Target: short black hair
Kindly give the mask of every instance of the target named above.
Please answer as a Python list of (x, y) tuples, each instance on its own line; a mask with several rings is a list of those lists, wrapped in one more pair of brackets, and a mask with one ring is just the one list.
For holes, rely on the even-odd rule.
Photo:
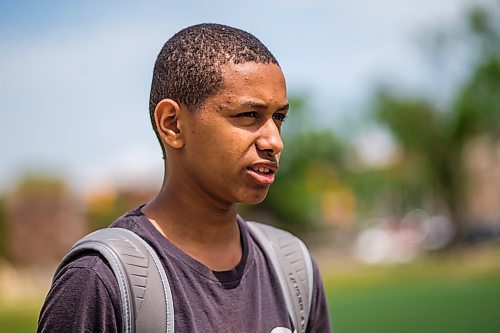
[(280, 65), (264, 44), (251, 34), (239, 29), (219, 24), (210, 24), (206, 23), (190, 26), (180, 31), (173, 36), (165, 43), (156, 60), (154, 68), (150, 96), (149, 110), (153, 128), (159, 140), (165, 158), (165, 150), (159, 135), (154, 118), (154, 112), (157, 105), (162, 99), (169, 98), (181, 104), (194, 111), (202, 105), (206, 98), (215, 94), (223, 87), (222, 66), (230, 62), (237, 64), (251, 62)]

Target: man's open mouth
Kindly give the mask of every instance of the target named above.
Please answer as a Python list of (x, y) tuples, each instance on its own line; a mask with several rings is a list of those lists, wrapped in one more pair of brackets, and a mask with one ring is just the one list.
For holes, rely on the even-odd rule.
[(266, 175), (274, 173), (274, 171), (266, 167), (262, 166), (254, 166), (256, 167), (251, 167), (250, 169), (257, 173)]
[(253, 181), (260, 185), (267, 186), (271, 185), (274, 181), (276, 172), (278, 167), (277, 163), (269, 162), (264, 162), (260, 163), (257, 163), (247, 168), (249, 176), (251, 177)]

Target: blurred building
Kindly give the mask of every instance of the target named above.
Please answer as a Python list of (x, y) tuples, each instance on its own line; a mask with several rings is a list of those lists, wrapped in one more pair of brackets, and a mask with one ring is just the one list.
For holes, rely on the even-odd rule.
[(469, 143), (465, 152), (465, 164), (466, 162), (468, 188), (467, 197), (467, 205), (466, 210), (468, 219), (475, 227), (492, 228), (500, 229), (500, 142), (495, 141), (485, 136), (474, 139)]
[(58, 262), (73, 243), (87, 232), (82, 204), (75, 198), (61, 181), (46, 178), (32, 177), (27, 177), (6, 195), (5, 206), (6, 215), (7, 243), (6, 255), (9, 260), (16, 265), (31, 266), (52, 266)]

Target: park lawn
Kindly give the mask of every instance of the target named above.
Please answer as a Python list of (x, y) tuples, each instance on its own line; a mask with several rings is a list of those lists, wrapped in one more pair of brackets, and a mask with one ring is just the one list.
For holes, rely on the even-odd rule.
[(38, 315), (43, 299), (39, 298), (34, 298), (32, 299), (2, 300), (0, 300), (0, 331), (7, 333), (15, 332), (16, 333), (21, 333), (36, 332), (37, 322)]
[(394, 267), (364, 269), (355, 273), (325, 276), (325, 281), (333, 326), (336, 333), (358, 333), (362, 332), (379, 333), (397, 332), (456, 333), (476, 332), (480, 333), (500, 332), (500, 260), (487, 263), (469, 263), (459, 260), (450, 261), (438, 259)]

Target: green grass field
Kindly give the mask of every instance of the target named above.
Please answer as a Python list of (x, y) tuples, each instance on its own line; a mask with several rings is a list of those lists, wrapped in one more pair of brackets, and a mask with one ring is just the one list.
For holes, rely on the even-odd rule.
[(333, 325), (336, 333), (354, 333), (367, 332), (374, 333), (401, 332), (410, 333), (414, 332), (439, 333), (496, 333), (500, 332), (500, 258), (497, 254), (492, 258), (452, 258), (427, 259), (416, 263), (393, 267), (377, 268), (367, 268), (355, 272), (336, 275), (331, 273), (325, 279)]
[[(324, 269), (324, 280), (329, 301), (333, 325), (336, 333), (386, 333), (399, 332), (410, 333), (414, 332), (437, 333), (479, 333), (500, 332), (500, 250), (484, 255), (449, 256), (428, 258), (409, 264), (385, 267), (368, 267), (360, 266), (350, 270), (329, 268)], [(42, 299), (2, 300), (0, 295), (0, 332), (35, 332), (36, 322)]]
[(35, 299), (3, 300), (0, 303), (0, 331), (7, 333), (13, 332), (20, 333), (36, 332), (37, 319), (42, 300), (37, 298)]

